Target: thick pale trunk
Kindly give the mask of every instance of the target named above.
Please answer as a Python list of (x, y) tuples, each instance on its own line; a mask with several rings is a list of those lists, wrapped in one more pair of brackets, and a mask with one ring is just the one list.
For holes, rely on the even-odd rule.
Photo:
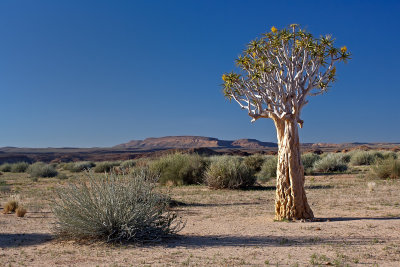
[(295, 120), (276, 120), (275, 122), (277, 133), (279, 149), (278, 154), (277, 179), (275, 209), (275, 219), (280, 220), (289, 219), (287, 220), (310, 219), (314, 217), (312, 210), (308, 204), (304, 188), (305, 177), (304, 176), (304, 169), (301, 160), (300, 148), (297, 124)]

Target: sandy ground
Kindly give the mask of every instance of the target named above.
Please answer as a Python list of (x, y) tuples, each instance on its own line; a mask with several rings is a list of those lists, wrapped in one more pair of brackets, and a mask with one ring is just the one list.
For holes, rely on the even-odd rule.
[[(58, 182), (41, 181), (18, 192), (21, 198), (27, 205), (30, 211), (23, 219), (11, 214), (7, 215), (0, 214), (0, 266), (7, 266), (240, 266), (303, 266), (322, 265), (345, 266), (400, 266), (400, 181), (386, 181), (376, 180), (372, 192), (366, 184), (371, 181), (362, 176), (345, 174), (339, 175), (308, 177), (306, 182), (308, 198), (316, 217), (321, 221), (313, 222), (273, 222), (274, 197), (273, 182), (257, 190), (241, 191), (211, 190), (201, 186), (180, 187), (171, 189), (172, 197), (187, 204), (174, 209), (186, 220), (186, 226), (177, 237), (165, 240), (158, 244), (136, 245), (79, 244), (72, 241), (59, 241), (53, 238), (52, 230), (54, 219), (46, 204), (51, 195), (47, 192)], [(5, 201), (7, 193), (2, 193), (1, 202)], [(18, 186), (17, 177), (14, 184)]]

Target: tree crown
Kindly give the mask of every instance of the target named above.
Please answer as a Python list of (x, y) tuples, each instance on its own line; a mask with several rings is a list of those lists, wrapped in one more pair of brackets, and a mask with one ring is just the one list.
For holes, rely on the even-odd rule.
[(336, 79), (336, 70), (335, 63), (341, 61), (347, 62), (351, 54), (347, 51), (347, 47), (335, 48), (334, 43), (335, 39), (330, 35), (314, 38), (312, 34), (301, 28), (296, 24), (292, 24), (286, 28), (279, 30), (273, 26), (270, 32), (265, 33), (261, 37), (250, 42), (236, 61), (236, 65), (240, 68), (239, 72), (226, 73), (222, 75), (224, 92), (225, 96), (236, 101), (242, 109), (246, 109), (253, 122), (259, 118), (286, 119), (297, 119), (301, 127), (300, 112), (303, 106), (308, 102), (306, 97), (310, 95), (318, 95), (324, 93)]

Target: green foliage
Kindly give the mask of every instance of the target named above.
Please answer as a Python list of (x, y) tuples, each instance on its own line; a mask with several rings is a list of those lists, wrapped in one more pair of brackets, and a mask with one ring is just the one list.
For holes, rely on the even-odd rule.
[(321, 159), (321, 158), (318, 154), (310, 153), (306, 153), (302, 155), (301, 154), (301, 158), (304, 169), (306, 174), (312, 173), (313, 167), (314, 167), (314, 163)]
[(12, 165), (9, 163), (2, 163), (4, 164), (0, 165), (0, 171), (3, 172), (11, 172)]
[[(286, 74), (290, 65), (284, 62), (282, 50), (289, 54), (299, 56), (300, 59), (306, 58), (308, 61), (304, 63), (317, 62), (320, 66), (325, 67), (332, 61), (342, 61), (346, 62), (351, 56), (346, 46), (341, 47), (340, 49), (334, 46), (335, 39), (328, 35), (315, 38), (312, 34), (301, 28), (296, 24), (293, 24), (288, 27), (279, 30), (272, 26), (271, 32), (264, 33), (261, 37), (250, 42), (242, 55), (240, 55), (236, 61), (237, 66), (243, 70), (242, 75), (233, 72), (222, 75), (225, 96), (229, 98), (238, 93), (236, 90), (238, 84), (243, 85), (242, 77), (247, 82), (259, 83), (261, 79), (267, 75), (278, 77)], [(336, 80), (336, 68), (331, 68), (324, 78), (320, 80), (317, 86), (319, 90), (324, 91), (330, 86), (328, 85)], [(284, 63), (278, 64), (276, 57), (280, 58)]]
[(266, 158), (266, 157), (260, 154), (254, 154), (244, 158), (243, 163), (255, 173), (259, 172)]
[(158, 241), (170, 234), (175, 233), (183, 228), (181, 221), (177, 219), (177, 215), (168, 211), (169, 197), (156, 191), (155, 181), (149, 178), (145, 172), (137, 173), (131, 176), (110, 174), (99, 177), (89, 171), (87, 178), (71, 184), (67, 187), (60, 187), (57, 191), (58, 198), (54, 201), (52, 207), (56, 220), (56, 232), (62, 238), (102, 240), (109, 242), (116, 242), (129, 241), (133, 242), (152, 241)]
[(63, 169), (68, 170), (72, 172), (81, 172), (86, 170), (90, 170), (92, 168), (96, 166), (97, 165), (93, 162), (87, 161), (83, 161), (79, 162), (71, 162), (64, 164)]
[(393, 179), (397, 179), (400, 178), (400, 160), (389, 157), (389, 158), (382, 160), (377, 160), (377, 162), (372, 167), (372, 173), (378, 177), (378, 178), (385, 179), (389, 178)]
[(11, 165), (11, 172), (16, 173), (22, 173), (26, 171), (28, 169), (29, 165), (27, 162), (18, 162)]
[(261, 171), (257, 174), (258, 180), (262, 181), (260, 182), (265, 182), (273, 178), (276, 178), (277, 172), (278, 157), (276, 156), (269, 156), (264, 162), (261, 168)]
[(398, 156), (395, 152), (391, 151), (382, 151), (381, 153), (383, 157), (383, 159), (397, 159), (398, 157)]
[(27, 171), (30, 175), (30, 176), (35, 178), (40, 177), (44, 177), (42, 178), (49, 177), (53, 177), (57, 176), (58, 172), (57, 171), (52, 165), (43, 163), (44, 162), (37, 162), (31, 165), (30, 165)]
[(104, 161), (102, 162), (98, 162), (94, 168), (94, 171), (97, 173), (101, 173), (108, 172), (112, 171), (113, 167), (119, 166), (120, 162), (113, 161), (115, 162), (109, 161)]
[(219, 156), (217, 157), (213, 157), (210, 165), (205, 173), (205, 179), (206, 183), (210, 188), (219, 189), (236, 189), (248, 187), (254, 185), (256, 178), (254, 175), (253, 170), (243, 163), (238, 157), (226, 156)]
[(149, 170), (160, 175), (159, 182), (164, 185), (166, 184), (173, 185), (180, 185), (199, 184), (203, 182), (203, 174), (207, 166), (207, 162), (198, 154), (183, 154), (177, 153), (164, 156), (156, 160), (149, 163)]
[(56, 177), (61, 180), (65, 180), (69, 178), (68, 177), (65, 173), (59, 173)]
[(342, 172), (346, 171), (348, 167), (346, 163), (344, 162), (343, 157), (341, 154), (336, 154), (330, 153), (323, 157), (318, 161), (314, 163), (314, 171), (319, 172), (327, 173), (332, 172)]

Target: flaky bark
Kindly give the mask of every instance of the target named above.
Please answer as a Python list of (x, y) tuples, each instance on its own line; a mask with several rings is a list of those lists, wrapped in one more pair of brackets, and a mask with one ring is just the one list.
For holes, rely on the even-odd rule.
[(278, 220), (289, 219), (287, 220), (310, 219), (314, 217), (313, 213), (307, 201), (304, 186), (305, 179), (304, 174), (304, 169), (301, 161), (301, 157), (299, 140), (297, 122), (294, 120), (278, 120), (275, 120), (279, 148), (278, 155), (277, 178), (276, 190), (275, 211), (275, 219)]

